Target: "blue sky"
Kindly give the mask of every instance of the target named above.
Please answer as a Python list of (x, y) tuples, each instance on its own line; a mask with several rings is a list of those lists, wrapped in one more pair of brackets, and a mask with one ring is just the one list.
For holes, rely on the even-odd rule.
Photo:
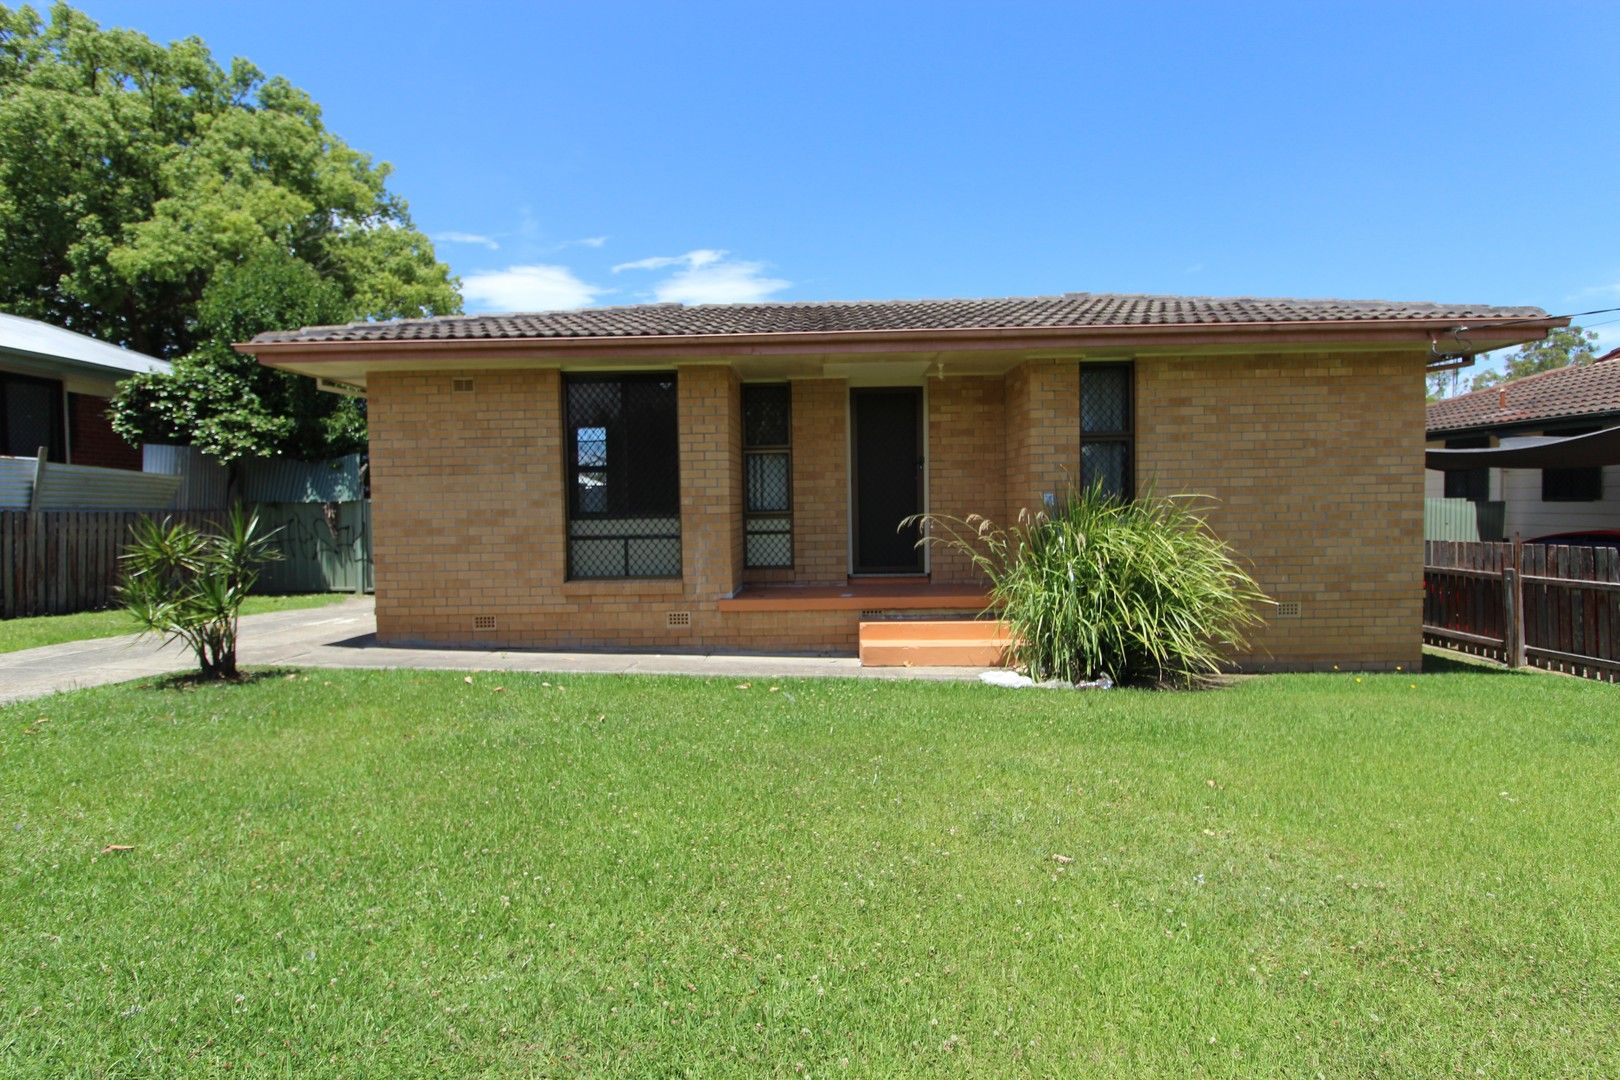
[[(249, 3), (80, 1), (93, 18), (165, 40), (199, 34), (221, 59), (238, 54), (310, 91), (344, 140), (396, 166), (392, 184), (461, 279), (470, 311), (637, 302), (1018, 295), (1079, 291), (1354, 297), (1540, 305), (1556, 313), (1620, 305), (1620, 208), (1617, 204), (1620, 4), (762, 4)], [(1618, 321), (1602, 328), (1607, 344), (1620, 344)]]

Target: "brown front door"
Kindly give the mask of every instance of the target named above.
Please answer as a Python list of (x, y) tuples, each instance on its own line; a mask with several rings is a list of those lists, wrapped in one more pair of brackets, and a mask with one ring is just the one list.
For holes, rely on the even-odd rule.
[(853, 457), (854, 570), (858, 573), (920, 573), (923, 567), (922, 552), (916, 545), (918, 530), (914, 524), (901, 529), (901, 521), (923, 510), (922, 393), (921, 388), (879, 388), (851, 390)]

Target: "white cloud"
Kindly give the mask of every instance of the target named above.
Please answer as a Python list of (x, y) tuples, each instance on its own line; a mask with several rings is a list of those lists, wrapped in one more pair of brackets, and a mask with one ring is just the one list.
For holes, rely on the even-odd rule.
[(611, 269), (616, 273), (628, 270), (656, 270), (679, 266), (677, 272), (653, 285), (653, 295), (657, 301), (669, 303), (745, 303), (761, 301), (790, 285), (790, 281), (765, 275), (766, 264), (762, 262), (730, 259), (727, 251), (714, 249), (697, 249), (678, 256), (652, 257), (616, 265)]
[(563, 246), (582, 246), (595, 249), (604, 246), (608, 239), (608, 236), (599, 236), (587, 237), (565, 242)]
[(510, 266), (505, 269), (468, 274), (462, 278), (463, 293), (471, 313), (487, 313), (568, 309), (588, 306), (600, 294), (611, 291), (583, 281), (565, 266), (536, 264)]
[(475, 245), (482, 246), (490, 250), (498, 250), (500, 245), (494, 238), (486, 235), (454, 230), (432, 233), (431, 238), (436, 242)]

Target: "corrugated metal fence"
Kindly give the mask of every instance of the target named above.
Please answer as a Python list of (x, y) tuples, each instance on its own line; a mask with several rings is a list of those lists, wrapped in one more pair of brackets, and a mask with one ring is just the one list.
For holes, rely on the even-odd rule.
[(1424, 630), (1425, 642), (1499, 660), (1512, 667), (1531, 665), (1603, 681), (1620, 682), (1620, 553), (1615, 548), (1433, 541), (1426, 543)]
[[(125, 512), (117, 511), (6, 511), (0, 511), (0, 618), (94, 610), (112, 605), (120, 570), (119, 555), (129, 540), (131, 526), (142, 517), (168, 517), (204, 528), (224, 517), (222, 511)], [(258, 507), (266, 528), (281, 528), (276, 541), (285, 559), (265, 565), (260, 582), (261, 592), (354, 591), (371, 588), (370, 503), (337, 504), (329, 514), (323, 504), (265, 504)]]
[(1504, 539), (1505, 503), (1500, 501), (1479, 502), (1458, 498), (1425, 498), (1424, 533), (1425, 540), (1472, 541), (1498, 541)]

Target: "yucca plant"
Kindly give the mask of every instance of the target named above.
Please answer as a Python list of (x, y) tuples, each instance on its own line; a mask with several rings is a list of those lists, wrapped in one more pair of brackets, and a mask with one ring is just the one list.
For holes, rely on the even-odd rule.
[(281, 557), (272, 545), (275, 533), (262, 530), (257, 510), (249, 512), (238, 506), (231, 510), (221, 531), (208, 535), (185, 523), (143, 518), (132, 528), (133, 540), (123, 553), (124, 575), (117, 595), (146, 632), (164, 637), (166, 642), (182, 640), (194, 651), (203, 679), (235, 679), (238, 675), (236, 656), (240, 607), (259, 578), (259, 565)]
[(1217, 674), (1227, 653), (1246, 648), (1245, 631), (1262, 623), (1258, 608), (1270, 601), (1198, 514), (1199, 496), (1156, 497), (1150, 492), (1132, 501), (1120, 500), (1095, 487), (1071, 493), (1052, 513), (1021, 514), (1018, 524), (1003, 528), (980, 516), (921, 515), (925, 543), (940, 544), (967, 554), (991, 582), (992, 604), (1013, 633), (1012, 660), (1034, 678), (1081, 682), (1106, 676), (1118, 683), (1184, 683)]

